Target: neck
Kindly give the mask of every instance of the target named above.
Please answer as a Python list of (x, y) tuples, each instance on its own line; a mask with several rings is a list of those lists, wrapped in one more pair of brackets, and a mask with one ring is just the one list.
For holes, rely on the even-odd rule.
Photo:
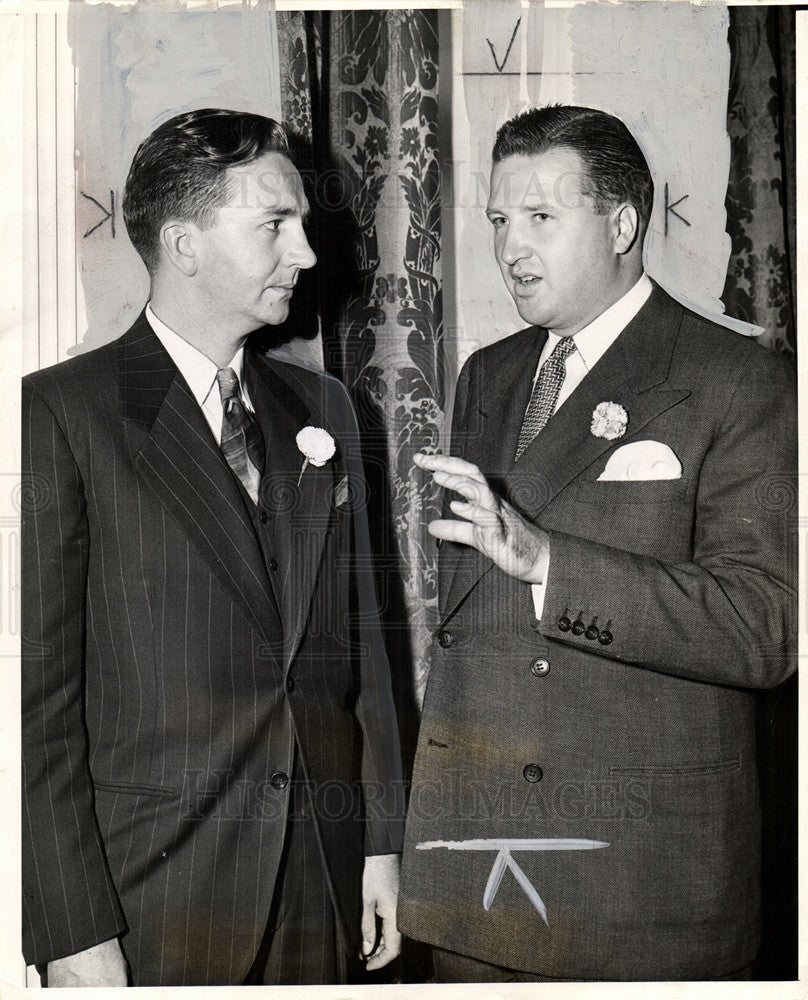
[(199, 301), (182, 294), (181, 288), (168, 288), (166, 283), (153, 278), (150, 297), (152, 309), (157, 317), (174, 332), (196, 348), (219, 368), (227, 366), (249, 335), (249, 330), (227, 329), (226, 324), (215, 321)]

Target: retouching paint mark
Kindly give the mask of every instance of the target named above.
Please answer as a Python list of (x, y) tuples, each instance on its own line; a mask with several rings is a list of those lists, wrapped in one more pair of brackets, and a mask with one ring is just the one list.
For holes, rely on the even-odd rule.
[(486, 41), (490, 49), (496, 67), (499, 73), (502, 73), (510, 53), (521, 21), (521, 16), (517, 21), (515, 26), (504, 57), (501, 64), (498, 60), (494, 46), (490, 39), (486, 38)]
[(115, 237), (115, 203), (114, 192), (110, 189), (110, 209), (109, 211), (93, 197), (81, 192), (82, 197), (94, 203), (104, 214), (104, 218), (94, 226), (84, 233), (84, 238), (86, 238), (94, 232), (101, 226), (109, 220), (111, 227), (111, 233), (113, 240)]
[(569, 839), (548, 838), (530, 840), (508, 839), (485, 839), (461, 841), (439, 841), (421, 842), (416, 845), (416, 849), (423, 850), (441, 849), (469, 851), (475, 850), (498, 851), (484, 891), (483, 904), (485, 911), (490, 910), (506, 870), (510, 869), (524, 892), (547, 926), (549, 926), (546, 907), (539, 894), (522, 869), (513, 858), (511, 852), (516, 850), (535, 851), (564, 850), (587, 850), (598, 849), (610, 846), (608, 842), (583, 839)]
[(687, 193), (674, 202), (669, 202), (669, 186), (665, 182), (664, 191), (665, 210), (664, 229), (665, 238), (668, 236), (669, 228), (669, 214), (672, 214), (687, 226), (690, 227), (691, 223), (674, 209), (684, 201), (690, 197)]

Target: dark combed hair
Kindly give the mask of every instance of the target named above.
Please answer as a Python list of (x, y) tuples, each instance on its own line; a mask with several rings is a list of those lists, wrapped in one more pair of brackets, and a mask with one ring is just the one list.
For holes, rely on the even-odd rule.
[(647, 162), (638, 144), (621, 120), (602, 111), (584, 107), (558, 104), (527, 110), (504, 123), (498, 131), (493, 151), (493, 162), (497, 163), (511, 156), (535, 156), (561, 146), (578, 153), (585, 167), (584, 194), (592, 198), (596, 213), (604, 214), (623, 201), (634, 205), (640, 218), (640, 230), (644, 234), (650, 215), (653, 197), (653, 182)]
[(284, 126), (270, 118), (255, 114), (222, 109), (203, 109), (177, 115), (161, 125), (142, 142), (135, 155), (126, 181), (122, 206), (124, 220), (132, 243), (151, 272), (157, 266), (160, 227), (167, 219), (176, 218), (193, 222), (202, 227), (211, 224), (216, 209), (228, 200), (226, 172), (231, 167), (249, 163), (268, 152), (278, 152), (290, 157), (289, 140)]

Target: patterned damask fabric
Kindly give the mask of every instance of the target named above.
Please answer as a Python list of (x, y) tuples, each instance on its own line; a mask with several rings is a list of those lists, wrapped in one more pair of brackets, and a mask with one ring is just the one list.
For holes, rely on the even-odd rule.
[(307, 26), (304, 13), (300, 11), (276, 12), (279, 54), (279, 72), (284, 122), (290, 129), (310, 142), (312, 138), (312, 106), (310, 85), (309, 58), (310, 47), (307, 41)]
[(437, 138), (438, 39), (436, 11), (354, 11), (278, 14), (284, 113), (293, 128), (311, 140), (317, 180), (315, 198), (322, 223), (317, 250), (325, 363), (351, 390), (359, 415), (370, 491), (369, 508), (387, 643), (399, 685), (399, 697), (416, 715), (425, 689), (431, 634), (437, 615), (437, 548), (425, 525), (439, 515), (437, 487), (411, 460), (415, 450), (437, 451), (444, 422), (444, 394), (440, 246), (440, 173)]
[(766, 328), (760, 342), (781, 351), (792, 352), (796, 349), (795, 309), (796, 283), (794, 121), (795, 56), (795, 12), (787, 8), (760, 7), (732, 7), (729, 36), (732, 57), (727, 123), (732, 153), (727, 199), (727, 230), (732, 238), (732, 250), (723, 298), (727, 313)]

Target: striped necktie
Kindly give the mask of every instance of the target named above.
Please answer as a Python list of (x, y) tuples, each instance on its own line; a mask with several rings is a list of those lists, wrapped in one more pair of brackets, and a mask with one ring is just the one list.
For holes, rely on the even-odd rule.
[(258, 503), (258, 488), (264, 465), (264, 443), (260, 427), (243, 405), (238, 377), (231, 367), (219, 369), (216, 376), (223, 406), (222, 429), (220, 447), (231, 469), (243, 484), (254, 503)]
[(550, 355), (540, 368), (523, 421), (516, 450), (515, 461), (519, 459), (528, 446), (545, 425), (554, 412), (565, 374), (565, 359), (577, 349), (571, 336), (560, 340)]

